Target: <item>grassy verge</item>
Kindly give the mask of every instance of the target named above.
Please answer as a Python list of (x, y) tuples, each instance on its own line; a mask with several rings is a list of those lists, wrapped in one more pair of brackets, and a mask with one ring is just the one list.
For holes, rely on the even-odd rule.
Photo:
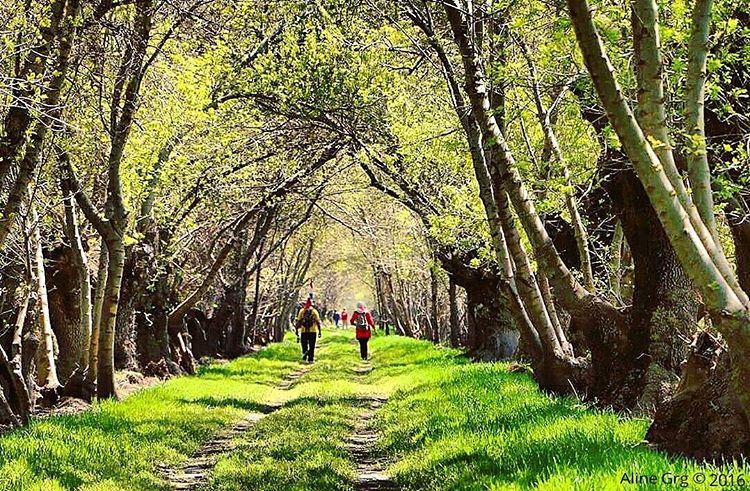
[(72, 416), (60, 416), (34, 421), (27, 427), (4, 435), (0, 438), (0, 490), (41, 490), (48, 491), (64, 489), (103, 490), (164, 490), (164, 483), (159, 479), (156, 464), (160, 462), (174, 464), (183, 460), (221, 427), (230, 424), (252, 409), (274, 397), (274, 387), (283, 376), (297, 366), (297, 349), (292, 343), (273, 346), (251, 357), (240, 359), (227, 364), (205, 367), (198, 376), (178, 378), (135, 394), (120, 402), (106, 401), (97, 405), (90, 411)]
[[(375, 339), (373, 348), (382, 354), (383, 367), (372, 375), (383, 381), (400, 374), (400, 366), (409, 366), (409, 383), (396, 382), (398, 388), (377, 416), (377, 425), (381, 434), (380, 447), (394, 462), (389, 470), (400, 485), (407, 489), (432, 490), (512, 490), (531, 489), (554, 490), (688, 489), (721, 489), (712, 474), (743, 476), (750, 488), (750, 468), (732, 464), (722, 467), (700, 466), (682, 459), (668, 458), (641, 445), (649, 421), (622, 417), (610, 412), (591, 410), (573, 399), (550, 397), (540, 392), (529, 375), (508, 373), (506, 364), (468, 364), (449, 350), (435, 350), (418, 341), (403, 339)], [(631, 481), (641, 476), (655, 476), (656, 484), (630, 484), (622, 478), (626, 473)]]
[[(351, 332), (325, 331), (315, 364), (288, 392), (274, 389), (284, 374), (299, 366), (299, 347), (291, 339), (251, 357), (204, 368), (198, 376), (176, 379), (134, 395), (121, 402), (104, 402), (88, 413), (34, 421), (29, 427), (0, 437), (0, 489), (46, 490), (69, 489), (100, 490), (153, 490), (165, 487), (156, 470), (156, 463), (178, 464), (219, 429), (266, 403), (282, 400), (287, 404), (238, 437), (238, 448), (219, 459), (208, 487), (213, 490), (352, 490), (355, 482), (355, 465), (348, 456), (346, 442), (363, 410), (363, 397), (388, 396), (390, 400), (378, 410), (374, 419), (380, 434), (379, 451), (391, 461), (389, 471), (402, 487), (415, 490), (499, 490), (720, 489), (722, 482), (710, 474), (739, 475), (750, 482), (750, 467), (733, 464), (718, 468), (676, 459), (648, 450), (640, 444), (649, 422), (589, 409), (574, 399), (550, 397), (541, 393), (528, 375), (508, 373), (506, 364), (471, 364), (455, 350), (436, 348), (426, 342), (396, 337), (377, 337), (372, 340), (372, 372), (358, 375), (358, 351)], [(656, 484), (627, 484), (622, 475), (632, 479), (654, 476)], [(698, 475), (707, 477), (705, 483), (695, 484)]]

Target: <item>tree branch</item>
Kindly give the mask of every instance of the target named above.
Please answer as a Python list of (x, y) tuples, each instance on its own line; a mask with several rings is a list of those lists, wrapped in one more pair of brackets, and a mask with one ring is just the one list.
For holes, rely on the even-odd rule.
[(685, 94), (685, 128), (687, 139), (687, 165), (693, 200), (700, 216), (717, 244), (720, 244), (715, 216), (713, 211), (714, 205), (711, 186), (711, 178), (707, 155), (704, 113), (705, 88), (709, 30), (713, 0), (696, 0), (693, 10), (691, 34), (688, 45), (688, 61)]

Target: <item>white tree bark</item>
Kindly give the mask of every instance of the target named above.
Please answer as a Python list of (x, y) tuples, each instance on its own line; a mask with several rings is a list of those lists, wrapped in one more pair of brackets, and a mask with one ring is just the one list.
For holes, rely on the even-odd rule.
[(54, 349), (55, 345), (54, 335), (50, 321), (49, 306), (44, 265), (42, 243), (37, 212), (32, 208), (32, 215), (34, 223), (35, 261), (37, 298), (38, 320), (42, 351), (37, 357), (37, 379), (40, 386), (52, 389), (60, 386), (57, 374)]

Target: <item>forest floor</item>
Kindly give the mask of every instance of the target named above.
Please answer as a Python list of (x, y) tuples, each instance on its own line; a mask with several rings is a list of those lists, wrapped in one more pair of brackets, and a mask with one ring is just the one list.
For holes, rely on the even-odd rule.
[[(362, 363), (351, 332), (326, 330), (312, 366), (301, 365), (299, 349), (292, 337), (257, 353), (228, 363), (204, 366), (197, 376), (177, 378), (136, 393), (122, 401), (105, 401), (82, 413), (34, 420), (31, 425), (0, 437), (0, 489), (19, 490), (151, 490), (166, 489), (265, 490), (492, 489), (602, 490), (611, 489), (717, 489), (721, 483), (710, 474), (719, 473), (750, 480), (750, 468), (730, 465), (717, 469), (663, 456), (640, 444), (649, 422), (589, 408), (575, 399), (542, 395), (527, 373), (509, 373), (507, 363), (471, 363), (457, 352), (412, 339), (377, 336), (371, 341), (372, 361)], [(626, 483), (642, 476), (655, 476), (660, 484), (641, 486)]]
[[(144, 376), (138, 372), (127, 370), (118, 370), (115, 374), (115, 381), (119, 397), (125, 398), (138, 391), (154, 386), (163, 382), (160, 378), (152, 376)], [(38, 418), (62, 415), (74, 415), (91, 409), (91, 403), (83, 399), (65, 396), (56, 402), (51, 406), (45, 406), (41, 404), (37, 404), (33, 415)]]

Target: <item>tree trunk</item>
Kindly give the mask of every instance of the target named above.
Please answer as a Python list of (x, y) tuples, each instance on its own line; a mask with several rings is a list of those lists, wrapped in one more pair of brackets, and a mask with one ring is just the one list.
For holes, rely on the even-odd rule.
[(22, 346), (21, 341), (23, 333), (23, 328), (26, 323), (30, 296), (25, 295), (17, 315), (12, 347), (14, 351), (9, 359), (4, 349), (0, 345), (0, 424), (15, 426), (25, 425), (28, 421), (32, 408), (31, 392), (24, 374), (22, 364)]
[(734, 242), (737, 273), (740, 284), (745, 291), (750, 291), (750, 214), (742, 216), (739, 220), (730, 220), (729, 224)]
[(106, 245), (109, 257), (100, 324), (97, 370), (97, 395), (98, 399), (113, 398), (118, 398), (115, 382), (114, 352), (115, 334), (120, 294), (121, 282), (123, 274), (125, 259), (125, 252), (122, 237), (116, 236), (108, 238)]
[(8, 357), (4, 349), (0, 345), (0, 425), (19, 426), (26, 424), (28, 421), (30, 410), (30, 406), (29, 395), (19, 366), (13, 363)]
[(497, 289), (477, 287), (467, 287), (467, 307), (475, 324), (475, 343), (470, 352), (474, 356), (482, 360), (506, 360), (514, 357), (519, 342), (518, 330), (513, 328), (514, 324), (512, 316), (504, 303), (497, 294)]
[[(562, 261), (544, 227), (519, 173), (514, 159), (495, 117), (489, 97), (487, 83), (482, 65), (482, 59), (471, 36), (468, 21), (458, 1), (445, 0), (443, 5), (460, 52), (464, 68), (464, 86), (469, 99), (472, 112), (481, 130), (489, 167), (507, 194), (533, 247), (536, 259), (545, 273), (562, 305), (571, 310), (576, 310), (594, 326), (607, 321), (618, 314), (613, 307), (584, 289), (575, 279)], [(577, 358), (563, 348), (565, 340), (559, 339), (547, 312), (536, 282), (520, 280), (518, 284), (523, 304), (511, 310), (516, 314), (528, 347), (534, 351), (535, 376), (542, 386), (551, 390), (566, 392), (580, 384), (587, 385), (584, 376), (587, 365), (586, 359)], [(518, 271), (533, 279), (525, 264), (528, 260), (518, 250), (513, 255)], [(526, 321), (517, 313), (525, 307), (532, 322)]]
[(404, 312), (396, 298), (393, 285), (393, 281), (390, 273), (385, 272), (383, 277), (385, 288), (386, 301), (388, 305), (389, 309), (393, 316), (394, 325), (398, 333), (404, 336), (413, 337), (414, 333), (410, 321), (406, 317), (408, 314)]
[(566, 183), (566, 188), (564, 192), (566, 207), (569, 213), (574, 232), (579, 257), (580, 269), (584, 279), (584, 284), (589, 291), (594, 292), (595, 286), (592, 265), (589, 250), (589, 241), (587, 232), (580, 214), (573, 184), (570, 176), (570, 172), (553, 128), (552, 116), (550, 109), (544, 107), (535, 64), (531, 58), (523, 41), (519, 40), (519, 46), (523, 55), (526, 59), (530, 74), (532, 91), (537, 111), (537, 116), (543, 131), (545, 144), (543, 155), (548, 161), (544, 163), (549, 171), (554, 167), (550, 164), (555, 162), (562, 166), (564, 176)]
[[(247, 243), (248, 237), (247, 230), (241, 236), (236, 252), (237, 258), (235, 269), (236, 279), (231, 286), (231, 316), (227, 327), (229, 333), (228, 337), (227, 354), (231, 357), (236, 357), (246, 353), (248, 349), (246, 342), (246, 306), (247, 290), (249, 283), (249, 276), (247, 272), (250, 259), (255, 248), (250, 250)], [(260, 222), (256, 228), (255, 234), (259, 234), (261, 227)], [(260, 241), (259, 237), (253, 237), (254, 246)], [(226, 298), (225, 302), (229, 302), (230, 298)]]
[(618, 352), (619, 362), (614, 370), (605, 370), (599, 379), (609, 387), (619, 400), (610, 401), (615, 407), (628, 407), (628, 401), (638, 400), (641, 409), (649, 411), (667, 397), (678, 380), (681, 362), (687, 354), (688, 342), (697, 325), (700, 300), (680, 263), (642, 186), (634, 172), (627, 168), (625, 157), (613, 150), (604, 154), (607, 177), (604, 184), (612, 200), (634, 261), (634, 288), (632, 306), (629, 310), (629, 326), (622, 334), (622, 350)]
[[(467, 103), (458, 83), (451, 63), (435, 34), (429, 18), (425, 18), (414, 10), (407, 10), (407, 14), (415, 25), (422, 30), (427, 37), (440, 62), (456, 114), (460, 121), (468, 143), (474, 172), (479, 188), (479, 195), (483, 205), (492, 240), (494, 255), (510, 296), (511, 310), (517, 326), (528, 334), (530, 348), (539, 353), (542, 348), (537, 330), (547, 330), (552, 325), (536, 288), (536, 282), (527, 277), (521, 277), (517, 283), (515, 278), (514, 263), (511, 257), (514, 250), (509, 250), (505, 235), (508, 230), (504, 227), (501, 206), (491, 180), (491, 170), (488, 165), (490, 154), (483, 145), (488, 139), (482, 129), (482, 125), (476, 113), (471, 111), (471, 104)], [(501, 113), (504, 99), (503, 91), (497, 90), (496, 95), (497, 110)], [(470, 328), (470, 339), (475, 339), (477, 332), (476, 327)], [(514, 252), (522, 252), (519, 248)], [(522, 275), (527, 271), (521, 270)]]
[[(170, 338), (168, 330), (168, 315), (176, 301), (176, 293), (169, 284), (173, 274), (173, 265), (163, 252), (163, 248), (171, 241), (171, 234), (168, 229), (160, 228), (151, 220), (139, 222), (139, 227), (144, 236), (140, 249), (146, 255), (138, 255), (137, 260), (144, 264), (144, 280), (149, 282), (148, 292), (142, 292), (136, 306), (134, 322), (138, 361), (144, 372), (162, 378), (183, 373), (180, 354), (170, 348)], [(161, 264), (158, 268), (149, 267), (148, 264)]]
[(114, 362), (117, 369), (139, 370), (136, 336), (136, 318), (137, 312), (143, 309), (144, 297), (146, 290), (156, 273), (157, 266), (153, 246), (144, 239), (126, 249), (126, 255), (121, 288), (115, 335), (115, 341)]
[(258, 247), (258, 251), (256, 255), (253, 295), (252, 310), (248, 322), (248, 326), (250, 330), (250, 341), (251, 345), (256, 344), (258, 325), (258, 318), (260, 309), (261, 289), (261, 277), (265, 240), (262, 239)]
[[(747, 454), (747, 421), (750, 414), (750, 391), (746, 382), (750, 377), (750, 301), (718, 244), (687, 195), (684, 184), (671, 158), (670, 144), (653, 146), (646, 133), (663, 143), (669, 143), (659, 132), (665, 133), (666, 118), (660, 116), (664, 101), (659, 92), (662, 84), (661, 77), (639, 76), (639, 88), (644, 85), (644, 90), (639, 90), (640, 119), (645, 128), (637, 123), (615, 77), (615, 71), (605, 51), (587, 0), (567, 0), (571, 18), (584, 60), (609, 119), (644, 186), (669, 240), (686, 272), (698, 288), (715, 325), (728, 345), (730, 363), (717, 364), (717, 370), (706, 375), (705, 370), (691, 370), (688, 363), (677, 395), (656, 414), (654, 426), (660, 431), (649, 431), (650, 439), (666, 449), (675, 441), (682, 441), (681, 452), (698, 455), (713, 447), (728, 457)], [(659, 74), (661, 69), (658, 41), (658, 25), (655, 20), (656, 2), (644, 0), (635, 2), (639, 9), (649, 9), (648, 15), (637, 15), (647, 35), (639, 40), (636, 32), (636, 48), (647, 69)], [(731, 407), (735, 401), (743, 426), (734, 425), (731, 417), (719, 418), (723, 407)], [(732, 438), (745, 448), (737, 453), (737, 446), (727, 447), (716, 443), (726, 441), (722, 436), (732, 432)], [(693, 439), (680, 440), (680, 432), (688, 428), (694, 432)], [(711, 385), (727, 389), (711, 391)], [(717, 408), (712, 412), (707, 412), (707, 408)], [(641, 97), (650, 99), (642, 103)]]
[(480, 269), (469, 266), (471, 263), (470, 256), (462, 257), (455, 253), (450, 254), (440, 249), (436, 255), (450, 275), (455, 285), (463, 287), (467, 295), (467, 311), (470, 319), (466, 347), (473, 356), (485, 360), (511, 359), (518, 348), (520, 336), (515, 323), (515, 318), (510, 309), (511, 301), (509, 297), (510, 293), (499, 274), (485, 267)]
[(58, 346), (58, 353), (57, 365), (59, 378), (65, 384), (76, 369), (86, 369), (80, 366), (81, 359), (88, 347), (89, 337), (82, 329), (81, 310), (81, 289), (79, 272), (72, 248), (63, 245), (49, 252), (47, 274), (49, 280), (49, 309), (51, 322)]
[[(581, 101), (582, 117), (592, 124), (604, 149), (597, 165), (603, 177), (602, 182), (618, 221), (613, 240), (611, 282), (616, 292), (615, 301), (619, 303), (624, 295), (620, 288), (621, 255), (625, 244), (629, 245), (634, 270), (632, 304), (626, 311), (628, 317), (619, 331), (605, 330), (608, 336), (602, 337), (596, 332), (586, 336), (587, 345), (592, 351), (592, 360), (602, 360), (594, 365), (594, 393), (599, 394), (602, 401), (615, 407), (633, 409), (650, 412), (668, 396), (678, 380), (680, 364), (687, 352), (688, 341), (696, 327), (700, 300), (691, 282), (681, 265), (643, 186), (623, 152), (605, 144), (603, 109), (579, 90), (573, 90)], [(590, 344), (593, 339), (598, 340), (596, 345)], [(609, 369), (610, 362), (617, 368)]]
[(86, 374), (85, 381), (86, 385), (90, 387), (95, 387), (97, 382), (99, 353), (99, 342), (101, 329), (102, 311), (104, 304), (105, 289), (107, 280), (108, 264), (108, 254), (106, 246), (103, 239), (100, 244), (100, 250), (97, 274), (97, 279), (92, 308), (92, 327), (89, 348), (89, 368)]
[(39, 336), (43, 343), (43, 348), (37, 355), (37, 382), (42, 387), (53, 390), (60, 386), (57, 372), (55, 356), (55, 341), (50, 319), (49, 304), (41, 236), (39, 229), (39, 220), (37, 214), (33, 210), (34, 232), (35, 263)]
[(610, 256), (608, 282), (613, 301), (619, 304), (624, 304), (622, 292), (622, 273), (623, 263), (622, 259), (624, 242), (624, 234), (622, 226), (622, 222), (618, 220), (616, 224), (610, 249)]
[(430, 300), (430, 318), (432, 330), (432, 342), (438, 343), (441, 341), (440, 336), (440, 325), (438, 305), (439, 293), (439, 284), (437, 275), (432, 267), (430, 269), (430, 291), (431, 295)]
[(450, 339), (451, 347), (456, 348), (460, 346), (461, 335), (460, 330), (460, 323), (458, 307), (457, 290), (457, 286), (451, 275), (449, 278), (449, 290), (448, 297), (449, 295), (450, 321)]
[(700, 460), (721, 461), (728, 456), (747, 455), (750, 450), (750, 426), (741, 402), (737, 396), (732, 379), (732, 361), (725, 347), (706, 331), (698, 335), (691, 348), (691, 352), (684, 366), (683, 375), (673, 397), (660, 407), (646, 435), (646, 440), (666, 452), (683, 455)]
[(65, 210), (65, 234), (70, 244), (78, 276), (80, 330), (83, 338), (79, 363), (80, 370), (87, 370), (89, 362), (89, 349), (92, 325), (91, 280), (88, 265), (88, 259), (83, 244), (78, 225), (75, 200), (67, 189), (63, 189)]

